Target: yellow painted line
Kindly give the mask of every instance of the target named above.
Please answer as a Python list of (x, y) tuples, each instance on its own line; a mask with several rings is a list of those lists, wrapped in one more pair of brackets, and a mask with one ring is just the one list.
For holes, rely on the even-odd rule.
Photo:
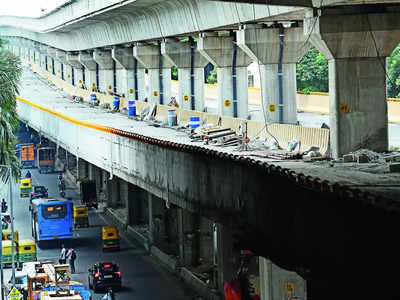
[(45, 112), (55, 116), (61, 119), (80, 126), (104, 132), (112, 133), (112, 132), (114, 128), (100, 125), (89, 122), (82, 121), (59, 113), (37, 104), (17, 96), (16, 95), (16, 99), (26, 104)]

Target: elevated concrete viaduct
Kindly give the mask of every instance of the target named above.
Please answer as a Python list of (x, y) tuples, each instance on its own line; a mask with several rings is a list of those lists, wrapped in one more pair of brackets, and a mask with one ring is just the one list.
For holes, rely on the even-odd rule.
[[(399, 177), (382, 175), (365, 179), (362, 174), (336, 173), (329, 183), (329, 172), (322, 166), (316, 170), (300, 165), (250, 159), (232, 153), (192, 144), (164, 129), (155, 129), (137, 121), (82, 104), (74, 104), (43, 85), (43, 94), (34, 97), (29, 87), (24, 88), (18, 101), (18, 112), (22, 120), (65, 150), (66, 165), (76, 170), (76, 178), (95, 178), (100, 193), (105, 193), (110, 214), (120, 212), (111, 218), (122, 221), (126, 230), (140, 239), (155, 253), (168, 253), (165, 259), (176, 271), (177, 265), (170, 256), (179, 256), (179, 267), (194, 267), (202, 257), (208, 264), (216, 264), (214, 286), (222, 292), (224, 282), (233, 277), (238, 265), (238, 250), (247, 249), (283, 268), (297, 272), (307, 281), (307, 298), (312, 299), (365, 298), (400, 299), (396, 278), (391, 271), (399, 268), (399, 248), (395, 242), (399, 220), (398, 190), (394, 186)], [(81, 69), (83, 85), (106, 92), (120, 93), (132, 99), (166, 104), (170, 93), (170, 68), (174, 63), (179, 67), (180, 103), (188, 96), (187, 109), (203, 110), (202, 83), (191, 80), (200, 77), (205, 62), (210, 61), (218, 68), (220, 114), (246, 117), (246, 67), (252, 60), (259, 62), (263, 83), (267, 89), (263, 91), (264, 106), (276, 104), (281, 117), (266, 115), (278, 122), (296, 123), (295, 100), (295, 62), (313, 43), (329, 60), (329, 77), (331, 104), (331, 149), (335, 158), (362, 147), (378, 151), (387, 150), (387, 111), (384, 60), (399, 41), (400, 18), (397, 4), (344, 6), (338, 4), (354, 4), (354, 1), (279, 1), (284, 7), (246, 4), (199, 0), (143, 1), (109, 1), (109, 6), (77, 0), (39, 19), (0, 17), (0, 34), (10, 40), (9, 48), (17, 54), (29, 58), (28, 63), (54, 74), (72, 85), (72, 70)], [(376, 177), (392, 187), (370, 191)], [(131, 228), (144, 223), (149, 227), (146, 238)], [(359, 176), (363, 180), (361, 189), (353, 189), (340, 183), (351, 185)], [(277, 283), (263, 289), (264, 296), (283, 287)], [(147, 95), (144, 87), (145, 67), (149, 72), (150, 89)], [(270, 273), (260, 270), (260, 280), (267, 283)], [(267, 261), (260, 261), (260, 269), (269, 269)], [(38, 82), (30, 72), (24, 80)], [(366, 287), (367, 291), (360, 291), (359, 286)], [(183, 43), (186, 38), (192, 43)]]

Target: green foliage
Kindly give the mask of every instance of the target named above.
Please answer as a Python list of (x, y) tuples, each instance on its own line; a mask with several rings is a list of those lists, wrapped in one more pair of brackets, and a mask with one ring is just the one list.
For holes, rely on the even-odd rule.
[[(20, 165), (18, 160), (14, 153), (14, 149), (16, 141), (14, 134), (18, 131), (18, 118), (16, 110), (16, 101), (15, 97), (18, 93), (18, 85), (22, 71), (20, 60), (4, 48), (5, 41), (0, 39), (0, 165), (7, 165), (11, 166), (14, 178), (17, 179), (20, 175)], [(7, 170), (4, 168), (0, 168), (0, 177), (3, 181), (7, 179)]]
[(171, 79), (174, 80), (178, 80), (178, 70), (177, 66), (173, 66), (171, 69)]
[(215, 67), (214, 67), (207, 79), (207, 83), (212, 84), (218, 83), (217, 82), (217, 72)]
[(313, 92), (328, 92), (328, 63), (325, 57), (317, 49), (313, 48), (309, 50), (307, 54), (302, 57), (297, 64), (296, 73), (297, 85), (297, 89), (306, 93)]
[(400, 44), (399, 44), (392, 53), (387, 59), (386, 63), (387, 71), (387, 96), (393, 98), (399, 98), (400, 96), (400, 55), (399, 57), (400, 51)]

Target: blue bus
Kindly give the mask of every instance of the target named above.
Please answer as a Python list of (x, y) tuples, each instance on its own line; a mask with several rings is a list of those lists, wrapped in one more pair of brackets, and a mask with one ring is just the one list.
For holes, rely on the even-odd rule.
[(66, 239), (70, 239), (73, 237), (72, 214), (72, 203), (67, 200), (47, 199), (33, 199), (30, 207), (31, 213), (32, 235), (36, 242), (47, 240)]

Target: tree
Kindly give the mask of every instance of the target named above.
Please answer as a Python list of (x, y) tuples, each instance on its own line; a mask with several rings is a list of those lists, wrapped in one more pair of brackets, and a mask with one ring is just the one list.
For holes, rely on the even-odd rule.
[(313, 92), (328, 92), (328, 63), (326, 59), (315, 47), (309, 50), (307, 54), (302, 57), (297, 64), (296, 73), (297, 85), (297, 89), (306, 93)]
[(391, 55), (387, 59), (386, 63), (387, 73), (387, 97), (397, 98), (400, 97), (400, 55), (399, 57), (400, 51), (400, 43), (394, 50)]
[[(7, 165), (11, 166), (12, 171), (14, 178), (19, 178), (20, 174), (20, 164), (14, 152), (16, 141), (15, 134), (18, 130), (19, 124), (16, 108), (16, 101), (15, 97), (18, 93), (18, 85), (22, 71), (20, 60), (4, 48), (5, 41), (0, 39), (0, 165)], [(0, 176), (3, 181), (7, 180), (8, 176), (6, 168), (0, 168)]]

